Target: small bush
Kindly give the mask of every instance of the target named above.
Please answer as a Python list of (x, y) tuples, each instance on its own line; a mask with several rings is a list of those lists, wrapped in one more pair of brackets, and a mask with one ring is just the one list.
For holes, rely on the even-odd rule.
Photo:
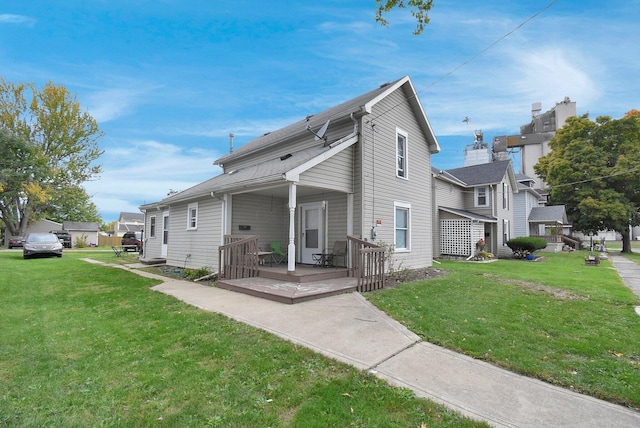
[(527, 255), (541, 249), (546, 248), (547, 244), (546, 240), (542, 238), (532, 237), (520, 237), (509, 240), (506, 245), (513, 251), (514, 257), (519, 258), (526, 258)]
[(81, 236), (77, 236), (74, 241), (74, 247), (77, 248), (85, 248), (89, 246), (88, 242), (88, 238), (86, 234), (82, 234)]
[(199, 278), (203, 277), (211, 273), (211, 271), (206, 267), (202, 267), (198, 269), (190, 269), (188, 268), (184, 270), (184, 275), (185, 273), (186, 278), (192, 281)]

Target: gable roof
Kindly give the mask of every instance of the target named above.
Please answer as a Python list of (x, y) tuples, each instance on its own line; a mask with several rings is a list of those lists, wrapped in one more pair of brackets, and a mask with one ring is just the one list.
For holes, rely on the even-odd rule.
[(446, 170), (444, 173), (451, 175), (465, 185), (471, 187), (500, 183), (507, 173), (513, 184), (517, 186), (517, 184), (510, 160), (504, 160), (458, 168)]
[(63, 221), (63, 230), (88, 231), (94, 232), (95, 231), (99, 231), (100, 227), (97, 222), (81, 222)]
[(269, 149), (286, 141), (308, 133), (307, 126), (316, 129), (320, 127), (328, 120), (335, 120), (348, 118), (352, 115), (362, 115), (366, 113), (371, 113), (374, 105), (399, 88), (404, 86), (407, 92), (407, 98), (414, 111), (421, 127), (428, 141), (431, 153), (440, 152), (440, 148), (408, 75), (404, 77), (393, 82), (382, 85), (378, 88), (316, 114), (275, 131), (267, 133), (253, 140), (230, 153), (216, 160), (214, 164), (223, 165), (227, 162)]
[[(300, 174), (327, 159), (337, 154), (358, 141), (358, 134), (354, 128), (354, 132), (328, 145), (318, 144), (312, 147), (292, 152), (285, 156), (272, 159), (236, 170), (228, 171), (190, 188), (169, 196), (160, 202), (142, 205), (141, 210), (195, 199), (211, 194), (242, 190), (282, 184), (288, 181), (298, 181)], [(307, 125), (315, 129), (329, 120), (344, 119), (350, 121), (353, 113), (361, 115), (371, 113), (374, 105), (396, 90), (402, 88), (425, 135), (431, 154), (440, 151), (439, 145), (421, 106), (409, 77), (406, 76), (394, 82), (386, 84), (372, 91), (310, 117), (308, 122), (304, 119), (274, 132), (268, 133), (251, 141), (233, 152), (215, 161), (215, 164), (223, 165), (229, 161), (251, 156), (260, 152), (272, 150), (277, 145), (283, 144), (308, 134)]]
[(552, 223), (567, 224), (568, 222), (566, 214), (566, 210), (564, 205), (558, 205), (554, 206), (550, 206), (536, 207), (532, 208), (528, 219), (529, 223)]
[(143, 213), (121, 212), (119, 218), (118, 222), (144, 222), (144, 215)]

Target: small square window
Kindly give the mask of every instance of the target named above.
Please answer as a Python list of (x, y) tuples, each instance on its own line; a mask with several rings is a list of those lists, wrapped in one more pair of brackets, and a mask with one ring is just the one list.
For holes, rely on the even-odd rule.
[(486, 186), (482, 186), (484, 187), (479, 187), (475, 188), (475, 205), (478, 207), (488, 206), (489, 205), (488, 196), (488, 190)]

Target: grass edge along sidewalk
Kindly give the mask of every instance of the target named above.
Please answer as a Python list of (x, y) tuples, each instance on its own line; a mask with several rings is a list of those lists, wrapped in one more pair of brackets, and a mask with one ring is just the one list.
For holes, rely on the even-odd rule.
[(157, 282), (123, 270), (85, 263), (76, 259), (87, 255), (81, 252), (65, 254), (63, 258), (23, 260), (19, 252), (0, 252), (0, 271), (11, 273), (0, 277), (0, 305), (4, 308), (0, 323), (0, 426), (85, 426), (108, 425), (145, 426), (160, 424), (171, 426), (407, 426), (485, 426), (425, 399), (418, 399), (411, 390), (392, 387), (382, 380), (259, 330), (214, 313), (207, 312), (148, 289)]
[(501, 260), (488, 264), (443, 261), (438, 267), (449, 273), (445, 276), (427, 281), (418, 281), (367, 294), (367, 298), (424, 340), (491, 363), (515, 372), (637, 410), (640, 405), (640, 319), (634, 310), (639, 300), (622, 282), (609, 261), (602, 261), (599, 267), (584, 266), (584, 252), (547, 254), (544, 261)]

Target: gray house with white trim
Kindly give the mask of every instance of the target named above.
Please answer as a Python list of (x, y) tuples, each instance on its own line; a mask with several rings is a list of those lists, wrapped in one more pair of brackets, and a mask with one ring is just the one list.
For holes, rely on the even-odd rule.
[(518, 185), (511, 161), (505, 160), (446, 170), (432, 169), (433, 179), (433, 214), (434, 256), (443, 256), (471, 257), (477, 253), (476, 244), (482, 239), (486, 244), (486, 250), (500, 257), (508, 257), (513, 253), (505, 243), (514, 236), (514, 196), (518, 191)]
[(223, 171), (220, 175), (157, 202), (140, 206), (145, 216), (144, 259), (165, 259), (167, 264), (194, 268), (218, 266), (218, 249), (228, 235), (258, 235), (260, 249), (268, 249), (271, 242), (280, 242), (288, 254), (286, 261), (288, 272), (294, 272), (297, 264), (313, 264), (313, 255), (352, 235), (369, 242), (395, 246), (395, 259), (408, 269), (432, 266), (432, 232), (431, 155), (438, 152), (440, 148), (409, 77), (405, 76), (346, 102), (255, 139), (216, 161)]

